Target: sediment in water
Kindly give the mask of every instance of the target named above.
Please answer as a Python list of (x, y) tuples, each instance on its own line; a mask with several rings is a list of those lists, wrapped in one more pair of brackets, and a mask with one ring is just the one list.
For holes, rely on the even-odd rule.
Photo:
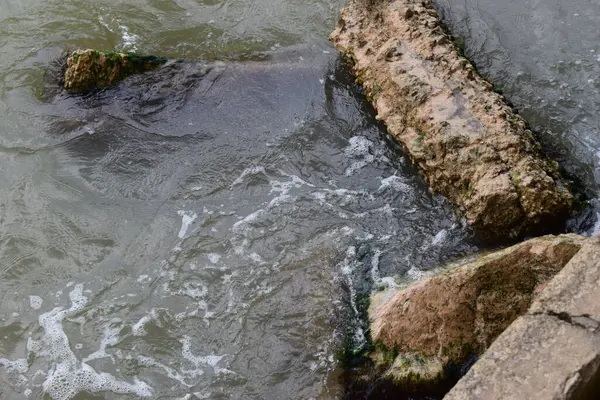
[(491, 237), (518, 237), (527, 234), (549, 231), (564, 223), (573, 205), (573, 197), (559, 172), (557, 164), (545, 157), (524, 120), (513, 112), (500, 95), (494, 92), (491, 84), (479, 76), (472, 65), (458, 53), (452, 41), (445, 33), (430, 0), (351, 0), (348, 8), (343, 9), (336, 29), (330, 38), (337, 48), (352, 60), (354, 73), (391, 134), (402, 144), (414, 162), (419, 166), (432, 190), (445, 196), (462, 209), (468, 220), (479, 232)]

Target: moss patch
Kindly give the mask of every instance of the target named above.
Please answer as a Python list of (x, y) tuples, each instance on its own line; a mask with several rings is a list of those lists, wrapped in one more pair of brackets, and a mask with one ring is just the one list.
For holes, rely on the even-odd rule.
[(65, 90), (78, 91), (87, 91), (96, 88), (110, 86), (131, 75), (144, 72), (155, 68), (167, 62), (167, 58), (152, 56), (142, 56), (135, 53), (122, 53), (111, 51), (101, 51), (90, 49), (85, 50), (75, 50), (67, 59), (67, 68), (65, 73), (64, 86)]

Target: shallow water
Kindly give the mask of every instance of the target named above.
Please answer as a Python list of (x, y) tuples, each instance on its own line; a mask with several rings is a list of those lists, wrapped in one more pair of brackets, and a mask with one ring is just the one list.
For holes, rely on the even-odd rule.
[[(337, 344), (347, 336), (359, 347), (365, 338), (357, 298), (375, 288), (422, 277), (438, 265), (481, 248), (462, 220), (443, 199), (431, 196), (418, 173), (374, 119), (372, 111), (326, 39), (336, 20), (340, 1), (98, 1), (2, 1), (0, 7), (0, 97), (0, 399), (42, 398), (71, 399), (159, 398), (164, 399), (279, 399), (338, 398), (344, 390), (334, 358)], [(66, 46), (124, 49), (188, 60), (130, 79), (114, 88), (81, 97), (52, 92), (43, 74)], [(590, 166), (571, 154), (564, 135), (553, 141), (550, 109), (566, 122), (571, 114), (531, 102), (528, 117), (547, 128), (541, 134), (575, 166), (582, 165), (581, 180), (595, 176)], [(518, 105), (529, 89), (550, 101), (556, 90), (532, 79), (505, 91)], [(487, 50), (476, 48), (478, 35), (502, 29), (475, 24), (467, 37), (467, 51), (485, 55)], [(575, 62), (578, 46), (569, 36), (561, 59)], [(456, 2), (447, 18), (460, 26), (462, 5)], [(483, 72), (495, 77), (501, 67), (486, 65), (474, 57)], [(580, 152), (592, 158), (599, 147), (592, 139)], [(594, 101), (598, 94), (577, 91), (578, 99)], [(580, 74), (570, 71), (570, 87), (576, 87)], [(579, 229), (593, 223), (591, 218), (577, 221)], [(512, 13), (497, 26), (512, 26)], [(509, 54), (526, 51), (516, 46)]]

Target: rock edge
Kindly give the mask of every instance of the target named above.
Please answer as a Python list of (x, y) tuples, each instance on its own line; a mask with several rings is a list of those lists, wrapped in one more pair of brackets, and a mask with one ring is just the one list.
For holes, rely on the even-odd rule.
[(375, 363), (385, 370), (381, 375), (401, 387), (412, 386), (416, 388), (434, 385), (449, 378), (446, 372), (452, 366), (459, 368), (471, 357), (481, 355), (503, 331), (518, 317), (525, 314), (546, 283), (551, 279), (591, 240), (574, 234), (548, 236), (532, 239), (505, 249), (481, 255), (474, 260), (465, 262), (447, 271), (398, 291), (383, 302), (373, 301), (370, 312), (371, 326), (371, 336), (378, 350), (374, 354)]

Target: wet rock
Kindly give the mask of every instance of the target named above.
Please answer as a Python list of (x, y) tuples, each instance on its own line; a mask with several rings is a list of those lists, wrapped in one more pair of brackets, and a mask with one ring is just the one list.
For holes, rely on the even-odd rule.
[(534, 399), (539, 400), (596, 399), (600, 390), (600, 333), (598, 315), (600, 304), (598, 297), (600, 277), (600, 245), (595, 238), (577, 253), (560, 273), (556, 275), (532, 305), (526, 314), (515, 321), (491, 346), (473, 367), (446, 396), (446, 400), (489, 400)]
[(512, 247), (480, 256), (474, 260), (465, 262), (455, 268), (388, 295), (377, 294), (370, 311), (371, 335), (377, 349), (374, 359), (383, 371), (382, 377), (393, 381), (399, 386), (426, 386), (448, 378), (449, 368), (458, 368), (475, 355), (483, 353), (502, 332), (517, 318), (526, 312), (539, 290), (576, 255), (589, 239), (572, 234), (557, 236), (547, 236), (530, 240)]
[(63, 85), (66, 90), (77, 91), (86, 91), (98, 87), (103, 87), (112, 85), (125, 78), (133, 74), (139, 73), (153, 69), (167, 62), (166, 58), (151, 56), (142, 56), (132, 53), (104, 52), (90, 49), (73, 51), (67, 58), (67, 67), (65, 72)]
[(573, 197), (561, 178), (556, 164), (542, 155), (538, 144), (522, 119), (512, 111), (501, 96), (491, 90), (492, 85), (477, 75), (473, 66), (459, 54), (441, 27), (430, 0), (351, 0), (348, 8), (342, 9), (339, 24), (330, 38), (337, 48), (353, 61), (353, 70), (389, 131), (404, 147), (413, 160), (421, 169), (433, 191), (444, 195), (463, 210), (469, 222), (481, 232), (496, 237), (519, 236), (529, 232), (550, 231), (555, 224), (563, 224), (572, 206)]

